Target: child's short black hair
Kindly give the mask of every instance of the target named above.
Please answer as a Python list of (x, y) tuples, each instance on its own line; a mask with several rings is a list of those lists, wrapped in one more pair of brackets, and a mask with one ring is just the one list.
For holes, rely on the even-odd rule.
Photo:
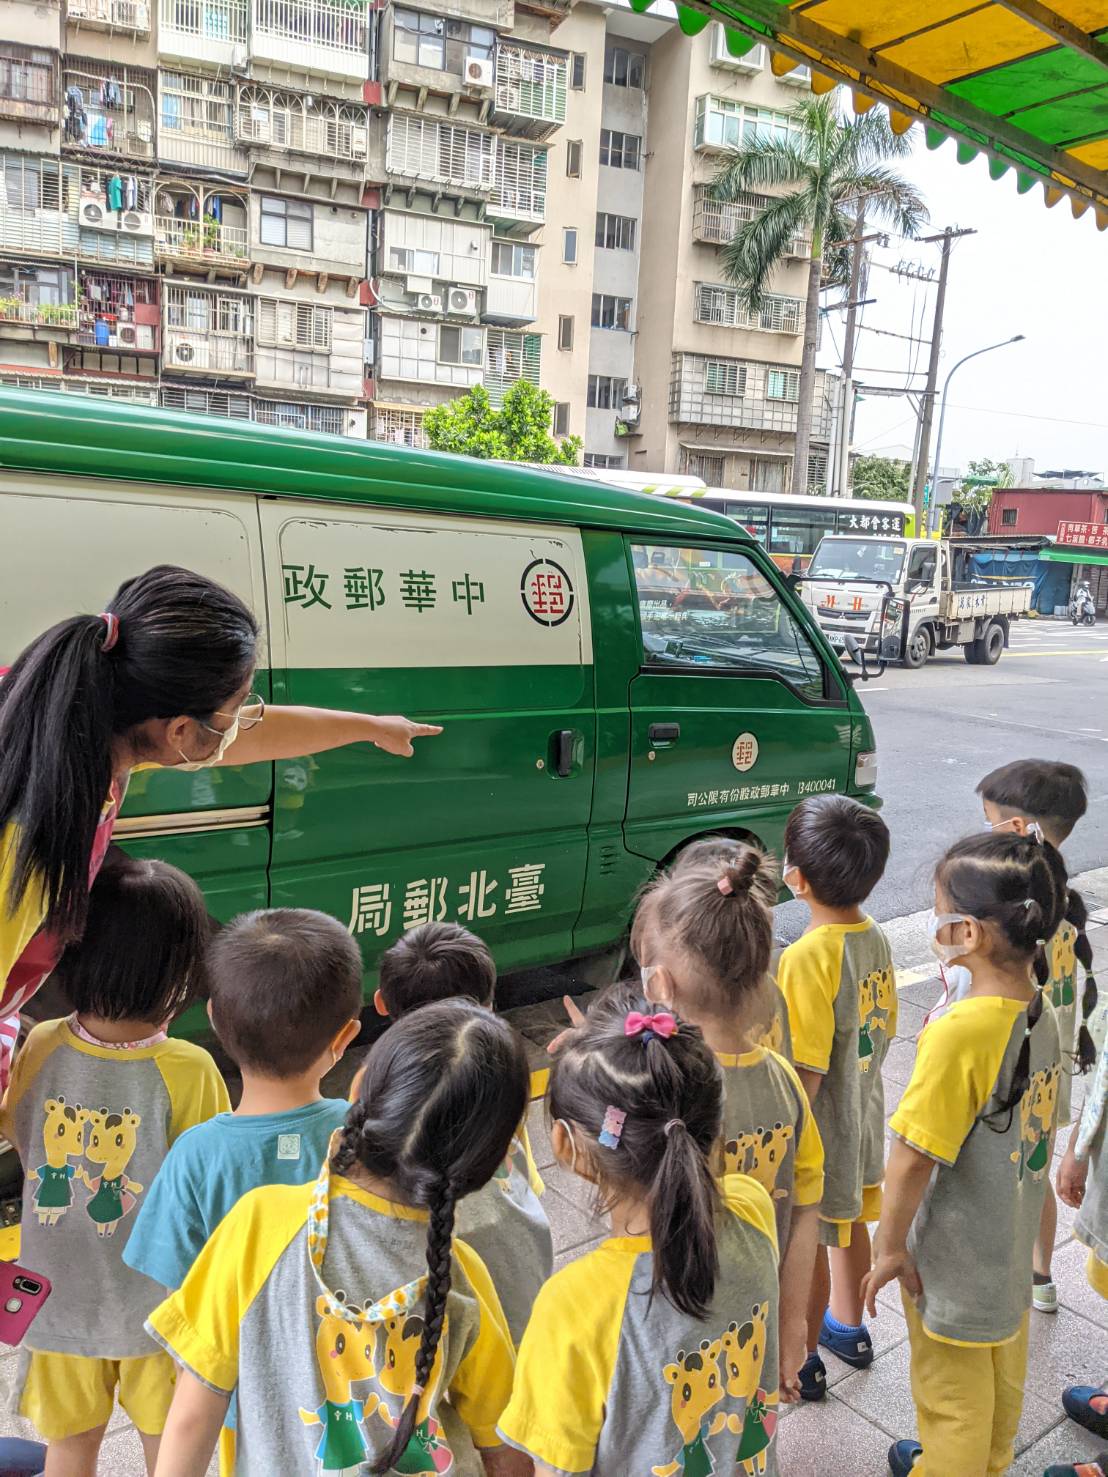
[(497, 974), (491, 954), (483, 940), (459, 925), (451, 922), (428, 922), (408, 931), (382, 955), (379, 968), (379, 982), (382, 999), (390, 1017), (395, 1020), (414, 1009), (432, 1003), (455, 998), (470, 998), (485, 1006), (493, 1006)]
[(1087, 811), (1087, 781), (1081, 769), (1067, 763), (1038, 759), (1013, 761), (990, 772), (977, 785), (976, 792), (983, 800), (1018, 813), (1045, 826), (1060, 840), (1064, 840)]
[(890, 836), (887, 826), (876, 811), (849, 797), (832, 793), (809, 796), (795, 807), (787, 820), (783, 842), (788, 865), (797, 867), (807, 880), (817, 901), (827, 907), (844, 909), (857, 906), (868, 897), (885, 871), (890, 849)]
[(240, 1069), (275, 1079), (292, 1078), (308, 1070), (347, 1022), (359, 1016), (362, 1005), (362, 962), (359, 948), (345, 928), (331, 916), (314, 910), (282, 908), (256, 911), (237, 918), (216, 937), (208, 954), (212, 1022), (221, 1044)]
[(82, 938), (68, 947), (59, 966), (58, 980), (74, 1011), (104, 1019), (167, 1023), (204, 993), (205, 953), (213, 927), (200, 889), (191, 878), (163, 861), (135, 859), (113, 847), (109, 852), (91, 890), (86, 924)]

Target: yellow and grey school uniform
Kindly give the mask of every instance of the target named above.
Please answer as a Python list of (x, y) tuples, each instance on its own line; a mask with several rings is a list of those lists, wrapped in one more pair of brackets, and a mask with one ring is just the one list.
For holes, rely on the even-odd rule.
[(869, 918), (857, 924), (820, 926), (809, 931), (782, 953), (777, 977), (788, 1005), (795, 1065), (824, 1076), (812, 1108), (824, 1147), (824, 1189), (821, 1207), (821, 1242), (831, 1246), (848, 1246), (854, 1222), (879, 1219), (884, 1165), (884, 1097), (881, 1068), (897, 1022), (897, 1000), (891, 952), (880, 928)]
[(1044, 994), (1053, 1007), (1057, 1019), (1061, 1050), (1061, 1077), (1059, 1083), (1057, 1121), (1059, 1127), (1069, 1124), (1072, 1114), (1071, 1101), (1077, 1033), (1078, 995), (1076, 947), (1077, 931), (1072, 923), (1064, 921), (1047, 944), (1046, 955), (1050, 976), (1044, 988)]
[(903, 1296), (911, 1343), (912, 1383), (924, 1453), (920, 1474), (999, 1472), (1007, 1469), (1022, 1405), (1032, 1281), (1032, 1258), (1046, 1188), (1060, 1068), (1058, 1032), (1053, 1012), (1045, 1008), (1030, 1034), (1029, 1086), (1010, 1113), (996, 1111), (1007, 1097), (1028, 1027), (1028, 1010), (1021, 1001), (995, 996), (963, 998), (922, 1031), (911, 1080), (889, 1126), (900, 1139), (937, 1164), (906, 1242), (924, 1289), (917, 1303)]
[(121, 1404), (143, 1434), (160, 1434), (173, 1392), (174, 1366), (144, 1332), (144, 1321), (163, 1294), (157, 1285), (124, 1264), (122, 1256), (134, 1221), (132, 1213), (179, 1135), (229, 1107), (226, 1091), (211, 1056), (193, 1044), (159, 1035), (149, 1043), (122, 1047), (93, 1044), (66, 1019), (37, 1025), (16, 1058), (0, 1128), (16, 1146), (25, 1169), (22, 1217), (21, 1262), (51, 1280), (52, 1292), (25, 1336), (17, 1379), (19, 1409), (46, 1440), (59, 1440), (97, 1428), (111, 1417), (117, 1387)]
[(524, 1129), (512, 1145), (508, 1158), (489, 1184), (461, 1201), (457, 1207), (456, 1232), (482, 1258), (497, 1291), (514, 1344), (518, 1348), (539, 1290), (554, 1270), (551, 1228), (539, 1198), (545, 1191)]
[(498, 1425), (502, 1439), (559, 1474), (622, 1477), (630, 1473), (660, 1477), (708, 1477), (712, 1473), (763, 1473), (771, 1468), (777, 1419), (777, 1248), (772, 1204), (763, 1188), (748, 1176), (732, 1175), (721, 1181), (725, 1207), (719, 1222), (719, 1276), (711, 1309), (703, 1322), (688, 1317), (660, 1295), (650, 1300), (654, 1256), (649, 1236), (613, 1237), (555, 1274), (540, 1293), (520, 1350), (511, 1400)]
[[(325, 1167), (316, 1185), (261, 1187), (245, 1196), (219, 1226), (179, 1290), (151, 1313), (147, 1329), (197, 1379), (222, 1395), (237, 1391), (236, 1477), (272, 1477), (276, 1473), (359, 1473), (385, 1452), (414, 1384), (426, 1279), (427, 1212), (387, 1202)], [(495, 1290), (479, 1256), (457, 1239), (452, 1248), (452, 1280), (440, 1344), (401, 1471), (449, 1471), (453, 1477), (484, 1477), (478, 1449), (500, 1445), (495, 1428), (510, 1393), (514, 1365), (511, 1340)]]
[(1089, 1282), (1102, 1297), (1108, 1300), (1108, 1041), (1101, 1048), (1094, 1073), (1087, 1088), (1084, 1108), (1074, 1141), (1074, 1154), (1077, 1159), (1090, 1161), (1084, 1200), (1074, 1226), (1075, 1236), (1090, 1249), (1087, 1272)]
[(756, 1043), (778, 1053), (788, 1061), (793, 1061), (792, 1037), (790, 1028), (787, 1002), (776, 980), (772, 977), (767, 981), (772, 1013), (767, 1027)]
[(782, 1258), (788, 1245), (793, 1208), (820, 1204), (823, 1192), (823, 1147), (808, 1098), (792, 1066), (779, 1054), (760, 1046), (740, 1055), (716, 1053), (724, 1078), (723, 1134), (725, 1173), (750, 1175), (764, 1187), (774, 1204), (778, 1244)]

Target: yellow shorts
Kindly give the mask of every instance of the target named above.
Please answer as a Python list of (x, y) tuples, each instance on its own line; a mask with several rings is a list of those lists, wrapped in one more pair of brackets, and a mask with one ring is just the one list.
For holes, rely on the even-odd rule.
[(850, 1245), (854, 1224), (858, 1223), (875, 1222), (880, 1219), (882, 1200), (882, 1188), (881, 1183), (863, 1187), (861, 1212), (856, 1221), (841, 1221), (820, 1217), (819, 1231), (820, 1235), (820, 1244), (832, 1248), (844, 1248)]
[(113, 1412), (117, 1390), (120, 1404), (142, 1435), (161, 1435), (173, 1395), (176, 1371), (173, 1360), (166, 1352), (116, 1360), (25, 1350), (20, 1370), (19, 1414), (32, 1422), (42, 1439), (56, 1442), (106, 1425)]
[(1091, 1287), (1103, 1298), (1108, 1300), (1108, 1263), (1100, 1259), (1095, 1252), (1090, 1250), (1087, 1262), (1087, 1279)]

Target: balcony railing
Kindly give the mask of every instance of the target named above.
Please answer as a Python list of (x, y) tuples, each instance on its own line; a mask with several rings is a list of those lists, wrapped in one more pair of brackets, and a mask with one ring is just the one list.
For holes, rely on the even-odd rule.
[(77, 308), (75, 303), (60, 304), (34, 303), (19, 297), (0, 297), (0, 323), (9, 323), (29, 326), (71, 330), (77, 327)]
[(130, 32), (136, 34), (148, 34), (150, 30), (150, 7), (147, 0), (67, 0), (67, 19), (95, 29)]
[(252, 0), (252, 49), (255, 59), (279, 62), (298, 69), (363, 80), (368, 79), (368, 39), (365, 0), (263, 0)]
[(246, 263), (248, 255), (248, 234), (247, 229), (225, 225), (212, 218), (201, 221), (184, 220), (174, 217), (156, 216), (155, 221), (155, 252), (158, 258), (163, 260), (218, 264)]
[(252, 339), (240, 334), (196, 331), (167, 326), (165, 332), (164, 368), (173, 372), (199, 372), (209, 374), (254, 376), (254, 345)]
[(536, 138), (545, 138), (566, 119), (567, 57), (511, 42), (502, 42), (496, 49), (494, 111), (498, 121), (512, 130)]
[(501, 137), (498, 141), (495, 182), (488, 206), (488, 214), (493, 217), (527, 223), (542, 223), (545, 219), (547, 180), (547, 151), (542, 148)]
[(153, 159), (155, 151), (155, 111), (152, 75), (143, 71), (141, 81), (137, 69), (117, 68), (114, 73), (109, 64), (92, 62), (89, 68), (68, 67), (63, 74), (64, 106), (62, 147), (126, 160)]
[[(668, 414), (671, 422), (795, 434), (797, 422), (797, 400), (769, 393), (774, 375), (796, 377), (796, 370), (776, 370), (758, 361), (743, 364), (733, 360), (715, 360), (702, 355), (675, 354), (672, 363)], [(824, 440), (831, 434), (832, 412), (827, 377), (821, 373), (817, 378), (812, 410), (811, 435)]]
[(394, 113), (389, 119), (386, 146), (386, 172), (404, 177), (483, 192), (493, 186), (497, 167), (495, 135), (422, 117)]
[(539, 384), (541, 365), (541, 336), (537, 334), (508, 332), (490, 329), (486, 336), (486, 361), (482, 380), (492, 406), (499, 407), (511, 386), (523, 379), (535, 385)]
[(240, 51), (244, 61), (248, 29), (247, 0), (160, 0), (158, 50), (167, 55), (218, 65), (230, 65), (236, 60), (236, 51)]
[(533, 279), (513, 278), (498, 276), (490, 276), (486, 296), (485, 317), (490, 321), (519, 324), (535, 321), (537, 314), (537, 282)]
[(313, 99), (254, 86), (240, 89), (237, 111), (237, 137), (247, 145), (358, 163), (366, 160), (368, 152), (368, 114), (364, 107), (321, 99)]
[[(713, 199), (708, 189), (698, 189), (695, 193), (693, 215), (693, 240), (715, 245), (725, 245), (731, 242), (741, 227), (748, 223), (763, 211), (770, 202), (770, 197), (751, 195), (741, 202), (724, 202)], [(786, 255), (806, 259), (811, 253), (810, 237), (797, 236), (788, 243)]]

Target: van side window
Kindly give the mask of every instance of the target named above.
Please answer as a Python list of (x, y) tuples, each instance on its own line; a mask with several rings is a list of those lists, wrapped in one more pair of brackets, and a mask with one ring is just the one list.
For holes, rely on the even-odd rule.
[(768, 579), (745, 554), (733, 549), (688, 549), (634, 543), (631, 547), (639, 603), (644, 665), (654, 669), (696, 669), (750, 673), (767, 672), (777, 674), (806, 696), (819, 699), (823, 693), (823, 672), (820, 658)]

